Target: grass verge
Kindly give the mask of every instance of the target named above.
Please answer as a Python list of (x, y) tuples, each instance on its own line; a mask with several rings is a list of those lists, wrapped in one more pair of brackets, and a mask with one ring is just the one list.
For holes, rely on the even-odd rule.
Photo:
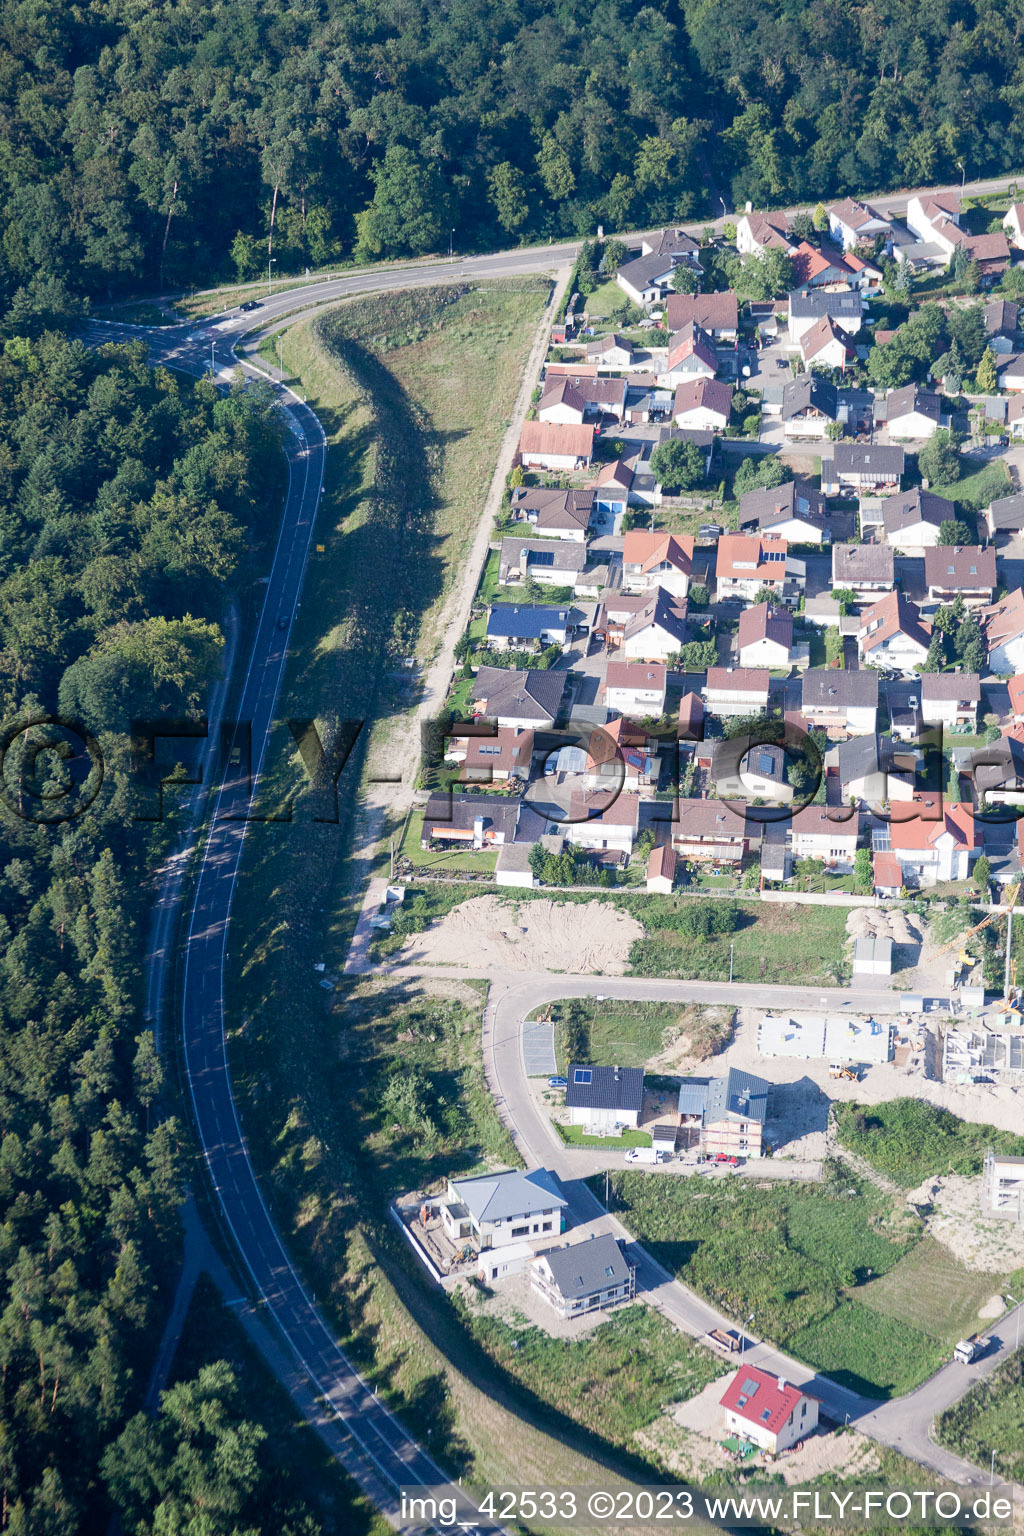
[(936, 1436), (940, 1443), (979, 1466), (990, 1467), (993, 1452), (995, 1456), (995, 1469), (1000, 1478), (1019, 1481), (1024, 1479), (1024, 1351), (1017, 1351), (984, 1381), (978, 1383), (960, 1402), (939, 1417), (936, 1427)]

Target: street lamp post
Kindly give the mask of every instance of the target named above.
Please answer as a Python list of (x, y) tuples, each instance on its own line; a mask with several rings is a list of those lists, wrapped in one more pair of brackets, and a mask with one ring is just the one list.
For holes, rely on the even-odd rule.
[(743, 1326), (744, 1331), (741, 1336), (741, 1362), (745, 1352), (746, 1336), (745, 1330), (748, 1325), (754, 1321), (755, 1314), (750, 1314), (745, 1320)]
[(1015, 1352), (1019, 1349), (1020, 1345), (1021, 1323), (1021, 1311), (1022, 1303), (1011, 1295), (1006, 1292), (1007, 1299), (1018, 1308), (1016, 1317), (1015, 1338)]
[(272, 257), (268, 257), (268, 294), (272, 294), (272, 266), (277, 263), (277, 259)]
[(733, 979), (734, 947), (734, 942), (730, 942), (730, 963), (729, 982), (732, 983)]
[(962, 193), (964, 189), (966, 173), (965, 166), (961, 161), (955, 162), (957, 168), (961, 169), (962, 175)]
[(453, 253), (453, 243), (455, 230), (453, 226), (450, 230), (449, 255), (450, 262), (454, 260)]

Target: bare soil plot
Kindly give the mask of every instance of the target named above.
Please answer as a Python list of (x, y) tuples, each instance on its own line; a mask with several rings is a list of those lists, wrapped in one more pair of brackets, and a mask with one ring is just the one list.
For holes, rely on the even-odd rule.
[(401, 956), (405, 962), (466, 967), (475, 970), (546, 971), (614, 975), (626, 974), (630, 947), (644, 933), (640, 922), (604, 902), (563, 903), (547, 900), (513, 903), (488, 895), (460, 905), (403, 944)]

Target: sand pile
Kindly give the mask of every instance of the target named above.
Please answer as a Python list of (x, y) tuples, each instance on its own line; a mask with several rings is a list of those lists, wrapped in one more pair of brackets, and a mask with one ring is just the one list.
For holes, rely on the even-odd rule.
[(852, 941), (862, 937), (890, 938), (894, 945), (915, 945), (921, 942), (922, 934), (921, 925), (916, 918), (907, 916), (900, 908), (884, 911), (876, 909), (854, 908), (848, 915), (846, 927)]
[(931, 1203), (933, 1211), (926, 1219), (927, 1229), (933, 1237), (945, 1246), (966, 1269), (980, 1273), (1007, 1274), (1024, 1264), (1024, 1230), (1011, 1221), (984, 1215), (981, 1208), (981, 1177), (947, 1175), (928, 1180), (907, 1198), (916, 1203)]
[(626, 972), (631, 944), (644, 935), (641, 923), (604, 902), (564, 903), (544, 899), (517, 903), (488, 896), (466, 901), (405, 942), (400, 955), (405, 962), (457, 966), (474, 971), (547, 971), (620, 976)]

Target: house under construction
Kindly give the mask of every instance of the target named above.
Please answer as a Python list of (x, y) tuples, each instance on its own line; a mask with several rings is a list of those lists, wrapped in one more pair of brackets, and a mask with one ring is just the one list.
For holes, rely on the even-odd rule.
[(962, 1084), (988, 1080), (1024, 1085), (1024, 1035), (1017, 1033), (956, 1029), (947, 1029), (943, 1044), (943, 1081)]
[(986, 1152), (983, 1171), (982, 1208), (985, 1213), (1014, 1220), (1024, 1227), (1024, 1158), (995, 1153), (990, 1147)]

